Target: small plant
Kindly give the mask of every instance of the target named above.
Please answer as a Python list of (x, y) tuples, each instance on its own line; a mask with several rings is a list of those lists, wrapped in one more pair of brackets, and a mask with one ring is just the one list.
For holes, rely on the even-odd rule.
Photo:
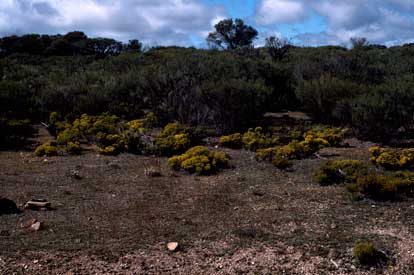
[(156, 148), (161, 154), (169, 156), (178, 153), (180, 153), (186, 150), (191, 146), (191, 142), (190, 129), (180, 124), (176, 123), (170, 123), (161, 131), (160, 135), (156, 138), (155, 143)]
[(410, 169), (414, 168), (414, 148), (405, 149), (400, 151), (392, 149), (378, 147), (376, 146), (368, 149), (372, 156), (370, 159), (373, 164), (380, 166), (387, 170)]
[(220, 169), (228, 166), (229, 157), (225, 153), (221, 152), (215, 152), (209, 151), (206, 147), (202, 146), (197, 146), (190, 149), (185, 153), (181, 155), (173, 157), (168, 160), (168, 165), (172, 168), (176, 170), (182, 169), (187, 171), (191, 173), (195, 173), (205, 175), (211, 174), (216, 172)]
[(224, 147), (235, 149), (239, 149), (242, 148), (243, 143), (242, 142), (242, 136), (240, 133), (236, 133), (234, 134), (220, 137), (220, 145)]
[(353, 249), (353, 255), (358, 261), (361, 265), (365, 265), (370, 266), (374, 265), (381, 261), (384, 257), (384, 256), (374, 245), (371, 241), (358, 241), (355, 245)]
[(263, 130), (261, 127), (257, 127), (254, 129), (250, 129), (245, 133), (244, 133), (242, 137), (242, 141), (243, 145), (246, 150), (255, 151), (259, 150), (258, 149), (271, 147), (279, 144), (279, 142), (278, 138), (274, 138), (269, 134), (264, 134)]
[(277, 155), (273, 158), (272, 163), (273, 165), (279, 169), (284, 170), (285, 170), (292, 167), (293, 166), (293, 162), (286, 157), (282, 155)]
[(58, 154), (56, 144), (53, 142), (47, 142), (39, 146), (35, 149), (35, 155), (40, 157), (43, 156), (57, 156)]
[(375, 200), (382, 200), (380, 201), (389, 200), (395, 200), (398, 196), (398, 182), (391, 180), (389, 177), (373, 173), (366, 176), (359, 177), (355, 183), (348, 185), (348, 190), (356, 197), (366, 197)]
[(66, 146), (66, 152), (72, 155), (80, 155), (82, 152), (82, 150), (79, 142), (68, 142)]
[(255, 156), (256, 160), (268, 161), (272, 161), (275, 156), (279, 153), (280, 148), (276, 147), (272, 147), (270, 148), (258, 149)]
[(324, 186), (338, 184), (355, 182), (357, 180), (358, 176), (366, 174), (367, 168), (362, 161), (356, 160), (339, 160), (335, 161), (328, 161), (322, 165), (319, 171), (315, 176), (315, 178), (320, 184)]
[(98, 153), (106, 156), (115, 156), (119, 154), (120, 152), (113, 146), (107, 146), (103, 148), (100, 148), (98, 151)]

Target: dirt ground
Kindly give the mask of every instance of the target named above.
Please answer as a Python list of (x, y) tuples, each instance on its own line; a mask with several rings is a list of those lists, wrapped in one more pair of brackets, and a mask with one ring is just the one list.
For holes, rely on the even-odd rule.
[[(166, 166), (167, 159), (126, 154), (115, 157), (104, 157), (90, 151), (81, 156), (66, 156), (37, 158), (30, 152), (0, 152), (0, 195), (13, 200), (20, 205), (33, 198), (45, 198), (52, 203), (53, 211), (25, 211), (20, 214), (0, 216), (0, 274), (414, 274), (414, 200), (407, 199), (399, 202), (352, 201), (343, 186), (321, 187), (311, 178), (324, 159), (313, 158), (297, 162), (290, 172), (279, 171), (270, 164), (256, 162), (252, 152), (224, 149), (232, 158), (231, 163), (233, 167), (213, 176), (203, 177), (172, 171)], [(362, 239), (372, 241), (391, 258), (388, 265), (369, 269), (360, 266), (352, 259), (352, 248), (355, 242)], [(332, 159), (350, 158), (368, 161), (367, 149), (371, 144), (349, 139), (350, 148), (327, 148), (321, 151), (322, 157)], [(44, 223), (44, 229), (36, 232), (22, 226), (33, 217)], [(172, 253), (166, 249), (166, 242), (179, 241), (182, 250)], [(163, 177), (147, 177), (144, 172), (150, 167), (161, 172)]]

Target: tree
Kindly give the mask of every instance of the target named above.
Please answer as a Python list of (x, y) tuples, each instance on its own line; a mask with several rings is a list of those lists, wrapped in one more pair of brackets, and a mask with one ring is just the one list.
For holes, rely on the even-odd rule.
[(369, 43), (367, 39), (363, 37), (352, 37), (350, 40), (351, 44), (353, 49), (359, 49), (369, 45)]
[(284, 38), (280, 38), (275, 36), (271, 36), (267, 38), (266, 37), (266, 42), (265, 46), (267, 49), (269, 54), (272, 58), (275, 61), (279, 61), (283, 59), (289, 50), (290, 44), (288, 40)]
[(215, 31), (210, 33), (206, 39), (208, 44), (213, 47), (223, 48), (222, 49), (226, 48), (231, 50), (239, 48), (252, 46), (253, 40), (257, 38), (258, 32), (257, 30), (250, 26), (245, 24), (242, 19), (226, 19), (221, 21), (215, 25)]
[(142, 44), (139, 40), (135, 39), (131, 40), (128, 41), (130, 42), (126, 45), (125, 46), (125, 50), (128, 52), (141, 52), (142, 50)]

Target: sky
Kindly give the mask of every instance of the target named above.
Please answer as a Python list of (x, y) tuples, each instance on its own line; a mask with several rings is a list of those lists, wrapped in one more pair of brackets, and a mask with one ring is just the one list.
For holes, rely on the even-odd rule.
[(75, 30), (84, 31), (89, 37), (109, 37), (125, 42), (131, 39), (138, 39), (147, 45), (169, 45), (206, 47), (205, 38), (213, 29), (216, 23), (225, 18), (240, 18), (258, 30), (260, 34), (255, 42), (257, 46), (263, 45), (265, 38), (272, 35), (283, 37), (300, 46), (338, 45), (347, 46), (351, 37), (366, 37), (370, 43), (390, 45), (409, 43), (414, 42), (414, 0), (0, 0), (0, 36), (31, 33), (50, 34), (64, 33)]

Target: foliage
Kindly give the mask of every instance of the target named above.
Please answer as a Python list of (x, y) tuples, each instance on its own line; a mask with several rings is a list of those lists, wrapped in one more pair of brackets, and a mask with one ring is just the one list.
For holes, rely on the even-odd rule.
[(206, 175), (211, 174), (216, 172), (220, 169), (228, 166), (229, 157), (225, 153), (219, 152), (214, 152), (210, 151), (205, 147), (201, 146), (197, 146), (190, 149), (185, 153), (181, 155), (172, 157), (167, 161), (170, 167), (177, 170), (182, 169), (187, 171), (191, 173), (194, 173)]
[(171, 123), (166, 125), (159, 135), (155, 141), (156, 150), (163, 155), (171, 156), (172, 155), (183, 152), (188, 149), (191, 145), (191, 138), (190, 129), (178, 123)]
[[(337, 46), (307, 47), (287, 46), (276, 38), (270, 39), (264, 47), (252, 48), (243, 35), (247, 29), (252, 34), (255, 33), (247, 26), (230, 20), (225, 24), (232, 30), (240, 30), (229, 38), (242, 37), (245, 42), (233, 44), (234, 50), (212, 50), (176, 47), (156, 47), (137, 53), (141, 45), (137, 40), (126, 45), (107, 38), (88, 38), (83, 32), (73, 32), (62, 35), (29, 35), (2, 37), (0, 43), (0, 108), (1, 120), (23, 120), (29, 117), (33, 124), (48, 122), (52, 134), (56, 135), (84, 113), (95, 116), (107, 111), (126, 121), (141, 118), (145, 112), (154, 112), (160, 125), (175, 121), (191, 126), (206, 126), (222, 133), (242, 132), (258, 123), (265, 112), (306, 111), (319, 122), (349, 127), (361, 138), (387, 142), (395, 138), (412, 138), (414, 134), (413, 119), (414, 115), (413, 96), (414, 47), (410, 45), (387, 47), (370, 45), (351, 50)], [(59, 112), (58, 125), (47, 118), (51, 112)], [(81, 140), (94, 137), (86, 137), (81, 133)], [(66, 141), (74, 138), (71, 133)]]
[(257, 38), (258, 32), (253, 27), (246, 25), (242, 19), (235, 19), (233, 22), (233, 19), (224, 19), (219, 22), (214, 26), (216, 31), (209, 33), (207, 38), (207, 42), (213, 47), (226, 48), (232, 50), (239, 48), (252, 46), (253, 40)]
[(272, 163), (273, 165), (278, 168), (282, 170), (284, 170), (292, 167), (293, 166), (293, 162), (286, 157), (282, 155), (278, 154), (273, 158)]
[(320, 184), (324, 186), (337, 184), (348, 183), (352, 183), (356, 181), (359, 176), (366, 174), (367, 168), (362, 161), (356, 160), (338, 160), (334, 161), (330, 160), (323, 164), (318, 172), (315, 176), (315, 178)]
[(369, 149), (372, 156), (370, 159), (373, 164), (380, 166), (387, 170), (410, 169), (414, 169), (414, 149), (410, 148), (401, 150), (387, 148), (383, 148), (378, 146), (376, 146)]
[(57, 156), (58, 154), (57, 148), (55, 143), (51, 142), (47, 142), (39, 146), (35, 149), (35, 155), (40, 157), (43, 156)]
[(361, 265), (375, 265), (382, 257), (380, 253), (378, 250), (371, 241), (358, 241), (355, 245), (353, 249), (353, 255), (358, 261)]
[(82, 153), (82, 149), (80, 143), (78, 142), (73, 142), (69, 141), (66, 145), (66, 152), (72, 155), (80, 155)]
[(255, 151), (262, 148), (266, 148), (272, 146), (277, 145), (279, 142), (278, 138), (273, 138), (270, 134), (266, 134), (264, 133), (262, 128), (261, 127), (257, 127), (254, 129), (250, 128), (246, 133), (244, 133), (241, 140), (245, 149), (252, 151)]
[(27, 120), (3, 119), (0, 118), (0, 148), (14, 148), (25, 145), (27, 143), (27, 139), (33, 134), (33, 131), (30, 120), (26, 119)]
[(234, 149), (240, 149), (242, 146), (243, 145), (242, 140), (242, 136), (240, 133), (236, 133), (234, 134), (220, 137), (220, 139), (219, 141), (221, 146)]
[(348, 191), (356, 197), (366, 197), (375, 200), (393, 200), (397, 199), (398, 195), (398, 183), (392, 180), (388, 177), (384, 175), (380, 175), (375, 173), (372, 173), (366, 176), (359, 177), (355, 183), (348, 185)]

